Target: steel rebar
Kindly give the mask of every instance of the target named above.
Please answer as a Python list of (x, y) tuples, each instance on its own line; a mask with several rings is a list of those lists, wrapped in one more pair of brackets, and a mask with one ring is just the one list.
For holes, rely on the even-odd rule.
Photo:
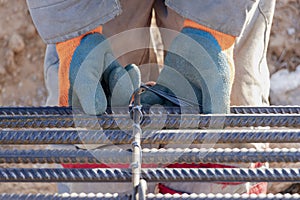
[[(0, 115), (59, 115), (64, 115), (83, 114), (83, 112), (75, 108), (69, 107), (0, 107)], [(241, 106), (231, 106), (231, 114), (300, 114), (300, 106), (267, 106), (263, 107)], [(162, 110), (160, 106), (160, 108), (152, 108), (149, 110), (142, 109), (143, 114), (149, 113), (152, 114), (168, 113), (169, 114), (191, 113), (196, 114), (197, 109), (190, 107), (178, 108), (180, 107), (167, 107)], [(108, 108), (105, 114), (112, 114), (116, 113), (123, 114), (128, 114), (128, 108)]]
[(168, 194), (162, 195), (164, 194), (148, 194), (146, 199), (159, 200), (181, 199), (184, 200), (197, 200), (195, 199), (202, 200), (234, 200), (241, 199), (262, 200), (274, 200), (295, 199), (299, 199), (300, 195), (298, 194), (292, 194), (294, 195), (288, 194), (283, 194), (285, 195), (279, 194), (258, 194), (260, 195), (252, 194), (251, 195), (245, 194), (181, 194), (183, 195), (176, 194), (172, 195)]
[[(253, 169), (239, 168), (162, 168), (150, 168), (148, 169), (142, 169), (141, 177), (148, 182), (156, 182), (160, 181), (165, 182), (191, 182), (195, 181), (208, 182), (212, 181), (223, 182), (300, 182), (300, 169), (280, 168), (257, 168)], [(90, 169), (41, 169), (19, 168), (0, 168), (0, 182), (131, 182), (132, 174), (131, 169), (104, 168)]]
[[(142, 144), (200, 144), (204, 143), (208, 144), (215, 143), (300, 143), (300, 130), (264, 130), (254, 129), (252, 130), (160, 130), (156, 131), (148, 130), (144, 130), (141, 140)], [(93, 130), (0, 130), (0, 144), (37, 144), (35, 145), (44, 144), (130, 144), (133, 140), (132, 131), (112, 130), (99, 130), (101, 131)]]
[(141, 184), (140, 185), (141, 177), (142, 153), (141, 140), (142, 134), (142, 130), (140, 126), (141, 118), (142, 120), (141, 102), (140, 97), (141, 89), (137, 89), (133, 95), (134, 95), (134, 104), (132, 110), (133, 120), (132, 131), (134, 139), (131, 145), (132, 145), (132, 154), (130, 158), (133, 159), (129, 162), (131, 162), (132, 176), (132, 185), (133, 189), (132, 194), (132, 200), (141, 200), (145, 199), (145, 194), (140, 190)]
[[(255, 127), (259, 126), (278, 127), (294, 127), (296, 128), (300, 126), (300, 115), (292, 114), (265, 114), (247, 115), (233, 114), (229, 115), (217, 114), (204, 115), (185, 114), (181, 115), (145, 115), (141, 123), (141, 127), (150, 129), (160, 129), (164, 128), (169, 129), (180, 129), (188, 128), (192, 129), (199, 128), (212, 128), (235, 127)], [(80, 115), (81, 116), (7, 116), (0, 116), (0, 128), (73, 128), (108, 129), (131, 129), (132, 121), (128, 115), (107, 115), (98, 117), (94, 116), (84, 116)]]
[[(300, 149), (269, 149), (265, 150), (247, 149), (144, 149), (143, 152), (142, 162), (145, 164), (157, 164), (186, 163), (226, 163), (230, 162), (239, 163), (264, 162), (300, 162)], [(132, 162), (132, 152), (124, 150), (99, 149), (95, 150), (0, 150), (0, 163), (74, 163), (93, 163), (116, 164), (128, 164)]]
[(101, 193), (95, 194), (91, 194), (93, 193), (87, 194), (82, 193), (78, 194), (74, 194), (76, 193), (69, 194), (65, 193), (66, 194), (0, 194), (0, 199), (7, 200), (82, 200), (86, 199), (91, 200), (129, 200), (131, 197), (131, 195), (124, 195), (112, 194), (106, 193), (108, 194), (99, 194)]
[[(192, 200), (224, 200), (222, 199), (229, 200), (245, 199), (258, 200), (277, 200), (296, 199), (300, 199), (300, 194), (262, 194), (258, 195), (252, 194), (251, 195), (245, 194), (181, 194), (183, 195), (176, 194), (172, 195), (168, 194), (148, 194), (146, 199), (157, 200), (169, 200), (173, 199)], [(98, 194), (83, 194), (85, 193), (78, 194), (72, 193), (74, 194), (69, 194), (65, 193), (65, 194), (23, 194), (0, 194), (0, 199), (7, 200), (17, 200), (15, 199), (22, 200), (80, 200), (84, 199), (93, 200), (128, 200), (131, 198), (130, 195), (106, 194), (96, 193)]]

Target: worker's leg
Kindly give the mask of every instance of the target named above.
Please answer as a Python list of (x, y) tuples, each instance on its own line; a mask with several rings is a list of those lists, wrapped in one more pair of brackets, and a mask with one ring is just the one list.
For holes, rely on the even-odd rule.
[(52, 45), (47, 45), (45, 56), (44, 65), (44, 75), (45, 85), (48, 93), (46, 105), (49, 106), (55, 106), (59, 105), (58, 95), (59, 95), (58, 77), (59, 61), (55, 46), (54, 44)]
[(242, 32), (235, 45), (234, 58), (236, 66), (236, 73), (232, 91), (231, 102), (234, 105), (245, 105), (260, 106), (269, 104), (269, 99), (268, 101), (270, 84), (269, 77), (269, 73), (266, 56), (272, 22), (275, 6), (275, 0), (260, 0), (258, 5), (253, 14), (253, 17), (249, 19), (245, 25)]
[[(232, 105), (245, 105), (258, 106), (269, 105), (269, 88), (270, 90), (269, 71), (266, 56), (269, 40), (270, 33), (275, 6), (275, 0), (260, 0), (257, 7), (254, 11), (253, 16), (244, 27), (240, 37), (237, 40), (235, 47), (234, 56), (236, 67), (236, 72), (235, 79), (232, 90), (231, 101)], [(262, 148), (268, 147), (268, 144), (261, 144)], [(252, 186), (253, 190), (258, 190), (253, 186)], [(270, 167), (272, 167), (272, 163), (270, 163)], [(265, 186), (262, 187), (266, 190)]]
[[(120, 63), (124, 66), (133, 63), (139, 66), (141, 71), (142, 78), (142, 82), (155, 81), (159, 72), (157, 64), (156, 66), (157, 60), (154, 51), (148, 47), (150, 47), (150, 30), (149, 28), (151, 23), (152, 13), (153, 4), (154, 0), (121, 0), (122, 14), (116, 17), (112, 20), (107, 23), (103, 25), (103, 32), (106, 37), (111, 39), (111, 45), (114, 52)], [(125, 32), (129, 30), (131, 32)], [(136, 31), (133, 29), (137, 29)]]
[[(236, 75), (243, 78), (236, 80), (236, 84), (234, 84), (233, 90), (237, 91), (241, 91), (240, 95), (232, 96), (232, 101), (238, 105), (268, 105), (269, 103), (268, 99), (269, 95), (269, 74), (266, 57), (267, 43), (268, 45), (273, 13), (274, 15), (275, 0), (261, 0), (260, 9), (257, 15), (255, 22), (252, 22), (252, 28), (246, 28), (243, 35), (248, 35), (248, 39), (242, 38), (239, 39), (236, 45), (236, 63), (240, 63), (241, 66), (246, 66), (253, 65), (259, 67), (253, 68), (236, 68)], [(272, 182), (268, 184), (269, 189), (268, 193), (278, 193), (291, 186), (292, 183), (283, 182), (275, 183)], [(287, 164), (277, 163), (270, 163), (270, 168), (279, 168), (284, 167), (299, 168), (299, 163), (291, 163)], [(270, 143), (270, 148), (299, 148), (299, 144), (294, 143), (282, 144), (274, 144)]]
[(163, 46), (164, 50), (166, 50), (170, 47), (171, 43), (173, 40), (183, 28), (185, 18), (176, 12), (165, 5), (164, 1), (160, 0), (156, 0), (154, 5), (156, 20), (157, 25), (160, 30), (160, 32), (162, 39)]

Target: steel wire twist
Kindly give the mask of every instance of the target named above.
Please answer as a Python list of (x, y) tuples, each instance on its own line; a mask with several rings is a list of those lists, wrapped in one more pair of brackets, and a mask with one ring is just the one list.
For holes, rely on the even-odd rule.
[[(190, 194), (181, 194), (183, 195), (175, 194), (174, 195), (168, 194), (148, 194), (146, 199), (157, 200), (168, 200), (172, 199), (193, 200), (224, 200), (222, 199), (229, 200), (245, 199), (258, 200), (277, 200), (296, 199), (300, 198), (300, 194), (262, 194), (258, 195), (252, 194), (251, 195), (245, 194)], [(107, 194), (100, 194), (102, 193), (92, 194), (93, 193), (87, 194), (82, 193), (80, 194), (68, 194), (66, 193), (61, 195), (57, 194), (49, 195), (51, 194), (0, 194), (0, 199), (11, 200), (16, 200), (14, 199), (23, 200), (80, 200), (84, 199), (93, 200), (130, 200), (132, 196), (128, 195)]]
[[(224, 115), (222, 114), (216, 115), (217, 114), (203, 115), (183, 114), (181, 115), (166, 115), (165, 117), (160, 115), (145, 115), (141, 123), (141, 127), (154, 129), (156, 128), (177, 129), (188, 128), (192, 129), (199, 128), (212, 128), (235, 127), (255, 127), (259, 126), (278, 127), (294, 127), (296, 128), (300, 126), (300, 115), (288, 114), (283, 115), (275, 114), (265, 115), (267, 114), (251, 115)], [(84, 116), (80, 115), (81, 116), (7, 116), (0, 116), (0, 128), (75, 128), (75, 127), (79, 128), (104, 129), (118, 129), (120, 128), (130, 130), (132, 125), (132, 121), (130, 117), (126, 115), (116, 115), (110, 116), (106, 115), (98, 117), (92, 116)]]
[[(83, 114), (83, 112), (78, 109), (70, 107), (0, 107), (0, 115), (41, 115), (64, 115)], [(300, 114), (300, 106), (270, 106), (262, 107), (240, 106), (231, 106), (231, 114)], [(196, 114), (195, 111), (199, 110), (192, 107), (181, 107), (183, 108), (175, 107), (166, 107), (162, 110), (161, 108), (154, 108), (148, 109), (142, 108), (143, 114), (156, 114), (165, 113), (170, 114), (191, 113)], [(128, 108), (108, 108), (105, 114), (128, 114)]]
[[(143, 149), (142, 163), (147, 164), (152, 164), (191, 163), (226, 163), (230, 162), (239, 163), (264, 162), (300, 162), (300, 149), (269, 149), (265, 151), (262, 151), (254, 149), (158, 149)], [(74, 163), (93, 163), (116, 164), (128, 164), (132, 162), (132, 152), (121, 150), (98, 149), (96, 150), (0, 150), (0, 163)]]
[[(142, 169), (141, 177), (148, 182), (157, 182), (161, 181), (176, 182), (180, 181), (181, 182), (185, 181), (190, 182), (196, 181), (207, 182), (213, 181), (224, 182), (300, 182), (300, 169), (280, 168), (274, 168), (270, 169), (264, 168), (249, 169), (243, 168), (162, 168), (150, 168), (148, 169)], [(132, 175), (131, 173), (131, 169), (104, 168), (90, 169), (41, 169), (19, 168), (2, 168), (0, 171), (0, 182), (131, 182)]]
[[(145, 130), (140, 141), (144, 144), (200, 144), (204, 142), (207, 143), (261, 143), (259, 142), (267, 143), (295, 143), (300, 142), (300, 130), (157, 130)], [(56, 130), (0, 130), (0, 144), (130, 144), (133, 140), (132, 131), (114, 130)]]

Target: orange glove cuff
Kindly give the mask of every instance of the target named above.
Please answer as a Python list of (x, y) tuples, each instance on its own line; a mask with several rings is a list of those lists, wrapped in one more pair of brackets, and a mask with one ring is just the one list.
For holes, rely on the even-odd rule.
[(73, 55), (76, 49), (80, 44), (82, 38), (88, 34), (97, 33), (102, 33), (102, 26), (100, 26), (95, 29), (89, 32), (77, 37), (70, 39), (66, 41), (62, 42), (56, 44), (56, 49), (58, 54), (59, 60), (59, 70), (58, 74), (59, 80), (59, 105), (62, 106), (68, 106), (68, 95), (70, 86), (69, 77), (69, 70)]
[(223, 33), (209, 28), (205, 26), (199, 24), (195, 22), (188, 19), (187, 18), (184, 22), (184, 27), (189, 27), (197, 29), (202, 30), (209, 33), (213, 35), (218, 42), (222, 49), (223, 50), (229, 49), (235, 42), (236, 37), (234, 36)]

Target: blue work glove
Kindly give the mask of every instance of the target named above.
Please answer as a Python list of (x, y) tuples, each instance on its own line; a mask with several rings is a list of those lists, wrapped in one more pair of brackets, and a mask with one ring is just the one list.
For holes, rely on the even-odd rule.
[[(198, 106), (200, 113), (229, 113), (230, 105), (231, 75), (233, 76), (226, 56), (218, 42), (213, 35), (208, 32), (194, 28), (187, 27), (182, 29), (181, 33), (174, 39), (166, 56), (165, 61), (165, 65), (158, 78), (156, 85), (151, 87), (141, 94), (141, 101), (144, 107), (149, 107), (155, 104), (160, 104), (166, 106), (173, 106), (177, 105), (181, 107), (188, 106)], [(163, 96), (171, 96), (171, 98), (166, 98)]]
[(134, 65), (129, 65), (124, 68), (117, 62), (113, 55), (112, 51), (108, 42), (102, 34), (98, 33), (92, 33), (94, 34), (89, 34), (82, 39), (79, 45), (74, 52), (70, 66), (69, 75), (70, 86), (69, 93), (69, 105), (76, 107), (82, 108), (85, 113), (95, 115), (101, 114), (105, 112), (108, 106), (122, 107), (130, 105), (129, 104), (132, 93), (140, 86), (140, 81), (141, 79), (139, 69)]

